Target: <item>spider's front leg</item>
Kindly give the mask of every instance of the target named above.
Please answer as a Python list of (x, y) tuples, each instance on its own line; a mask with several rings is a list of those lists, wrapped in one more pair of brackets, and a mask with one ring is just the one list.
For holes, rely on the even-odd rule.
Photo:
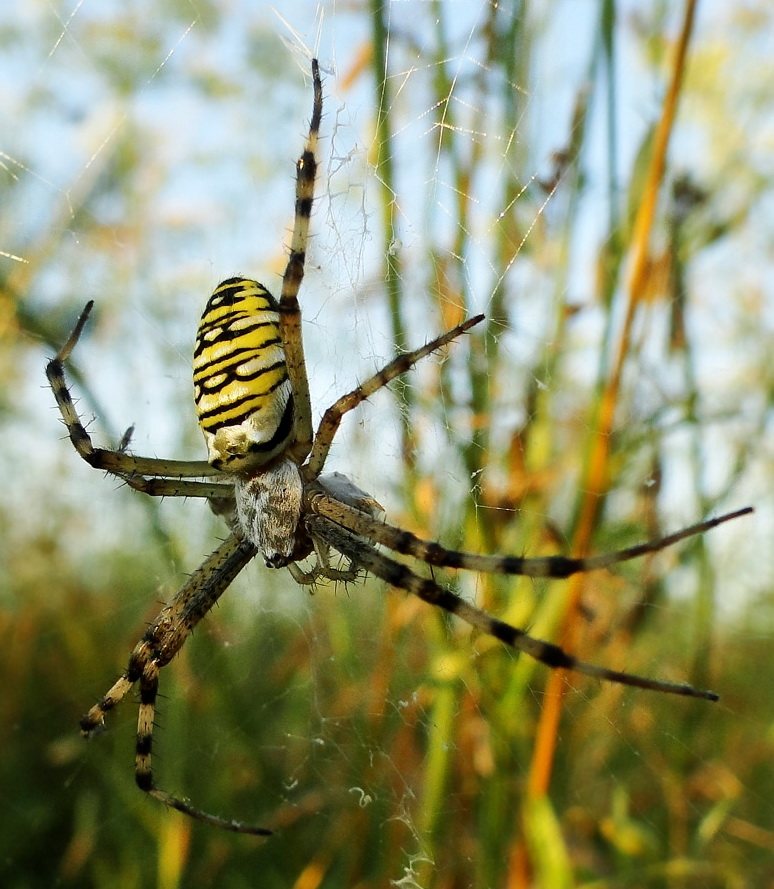
[(125, 696), (132, 687), (142, 676), (147, 664), (154, 663), (159, 669), (169, 663), (198, 623), (210, 610), (237, 575), (256, 553), (255, 546), (232, 534), (218, 549), (213, 552), (189, 578), (170, 603), (163, 608), (144, 634), (131, 654), (126, 670), (104, 697), (85, 714), (80, 721), (82, 732), (88, 736), (103, 725), (105, 717)]
[(474, 628), (492, 636), (517, 651), (522, 652), (553, 669), (564, 669), (609, 682), (671, 694), (717, 701), (719, 696), (712, 691), (697, 689), (689, 685), (653, 679), (606, 668), (579, 660), (557, 645), (534, 637), (473, 605), (431, 579), (417, 575), (407, 566), (379, 553), (372, 545), (344, 527), (321, 515), (309, 515), (305, 521), (311, 533), (393, 587), (404, 590), (431, 604), (459, 617)]
[(212, 608), (234, 579), (256, 553), (256, 548), (250, 543), (232, 534), (190, 577), (171, 602), (163, 608), (132, 652), (125, 672), (102, 699), (84, 715), (80, 723), (84, 735), (89, 736), (103, 725), (106, 714), (117, 705), (138, 681), (140, 686), (140, 704), (136, 742), (135, 775), (137, 785), (159, 801), (198, 820), (235, 832), (268, 835), (270, 830), (224, 819), (199, 810), (156, 786), (152, 770), (152, 745), (159, 672), (177, 653), (195, 627)]

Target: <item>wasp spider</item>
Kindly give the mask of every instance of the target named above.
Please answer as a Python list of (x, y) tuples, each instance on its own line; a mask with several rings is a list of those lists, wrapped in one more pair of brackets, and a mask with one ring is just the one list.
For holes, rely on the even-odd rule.
[[(287, 567), (297, 582), (308, 585), (320, 578), (351, 580), (362, 570), (453, 614), (479, 630), (549, 666), (644, 689), (714, 700), (717, 695), (685, 685), (645, 678), (582, 662), (556, 645), (536, 639), (477, 608), (442, 585), (385, 554), (379, 547), (415, 558), (431, 566), (556, 579), (605, 567), (656, 551), (750, 511), (745, 509), (700, 523), (659, 540), (614, 553), (579, 559), (556, 557), (527, 559), (513, 556), (484, 556), (450, 550), (384, 522), (378, 503), (341, 474), (321, 474), (332, 442), (344, 415), (425, 357), (456, 339), (484, 318), (475, 316), (418, 349), (399, 356), (326, 410), (314, 435), (297, 294), (302, 282), (317, 164), (316, 151), (322, 108), (322, 90), (317, 61), (312, 62), (314, 103), (306, 145), (297, 165), (295, 221), (279, 302), (258, 282), (244, 278), (229, 278), (217, 287), (204, 310), (194, 350), (194, 385), (197, 410), (209, 454), (207, 463), (138, 457), (128, 452), (128, 434), (118, 450), (95, 448), (75, 409), (62, 368), (77, 343), (93, 304), (88, 303), (67, 343), (48, 365), (47, 375), (75, 451), (89, 464), (152, 496), (204, 497), (230, 528), (230, 535), (192, 575), (146, 631), (130, 656), (126, 671), (80, 721), (86, 737), (103, 725), (105, 717), (138, 682), (140, 697), (135, 766), (137, 786), (161, 802), (203, 822), (240, 833), (268, 834), (272, 831), (208, 814), (157, 787), (152, 772), (152, 740), (159, 674), (242, 569), (259, 552), (269, 568)], [(344, 557), (344, 567), (333, 567), (331, 549)], [(310, 556), (313, 567), (302, 568), (298, 563)]]

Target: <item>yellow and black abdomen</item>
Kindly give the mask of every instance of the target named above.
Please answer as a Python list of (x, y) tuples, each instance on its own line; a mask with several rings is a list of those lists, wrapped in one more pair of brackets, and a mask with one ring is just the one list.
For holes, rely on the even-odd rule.
[(209, 461), (215, 467), (238, 472), (252, 470), (270, 461), (285, 449), (293, 434), (293, 401), (280, 334), (278, 304), (272, 295), (258, 282), (242, 278), (231, 278), (222, 282), (215, 290), (207, 304), (199, 326), (194, 353), (194, 395), (200, 424), (208, 447)]

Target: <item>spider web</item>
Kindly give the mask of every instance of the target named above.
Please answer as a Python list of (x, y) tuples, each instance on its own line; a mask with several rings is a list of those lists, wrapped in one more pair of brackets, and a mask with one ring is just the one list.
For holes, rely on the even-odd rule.
[[(36, 641), (7, 647), (8, 725), (18, 726), (4, 781), (24, 824), (35, 824), (53, 852), (44, 863), (12, 835), (5, 858), (11, 886), (44, 872), (83, 885), (114, 843), (144, 849), (149, 818), (168, 866), (190, 884), (216, 868), (233, 882), (260, 863), (267, 885), (506, 885), (526, 847), (546, 886), (640, 871), (653, 885), (680, 865), (702, 886), (735, 869), (741, 847), (749, 876), (764, 872), (773, 845), (763, 780), (772, 683), (745, 684), (752, 663), (763, 670), (771, 629), (769, 512), (760, 510), (753, 525), (716, 532), (701, 546), (595, 580), (584, 596), (586, 657), (650, 675), (686, 675), (702, 643), (712, 641), (712, 683), (724, 697), (718, 709), (571, 682), (548, 802), (530, 802), (527, 789), (544, 694), (545, 673), (376, 583), (318, 591), (311, 599), (285, 576), (252, 565), (163, 678), (157, 765), (161, 785), (230, 817), (280, 819), (281, 835), (262, 846), (229, 845), (227, 866), (217, 862), (223, 839), (198, 828), (190, 851), (171, 853), (188, 827), (154, 809), (131, 786), (132, 705), (113, 713), (109, 734), (84, 748), (73, 732), (76, 717), (112, 681), (141, 628), (223, 532), (200, 503), (151, 503), (105, 482), (60, 441), (41, 369), (87, 298), (97, 299), (97, 315), (75, 357), (81, 406), (97, 436), (116, 443), (131, 422), (136, 452), (196, 459), (203, 454), (190, 394), (190, 348), (207, 292), (232, 273), (256, 274), (277, 293), (292, 216), (293, 163), (302, 145), (312, 99), (303, 47), (318, 44), (325, 82), (321, 176), (302, 300), (312, 401), (317, 411), (393, 356), (395, 315), (386, 302), (385, 253), (393, 256), (407, 346), (417, 346), (448, 325), (460, 306), (496, 319), (479, 354), (468, 338), (348, 419), (327, 468), (344, 471), (384, 504), (392, 520), (454, 546), (538, 555), (568, 548), (582, 475), (582, 445), (593, 421), (594, 386), (622, 312), (605, 302), (601, 268), (611, 254), (611, 168), (622, 229), (629, 223), (638, 155), (661, 106), (675, 19), (660, 20), (656, 3), (619, 10), (614, 157), (607, 155), (600, 70), (589, 65), (603, 32), (589, 4), (556, 3), (531, 16), (519, 57), (507, 62), (491, 52), (515, 24), (481, 4), (390, 3), (386, 37), (375, 49), (388, 67), (387, 131), (376, 130), (371, 23), (354, 7), (283, 3), (282, 17), (254, 4), (124, 5), (83, 1), (64, 7), (20, 3), (4, 26), (1, 160), (6, 194), (0, 234), (5, 273), (2, 449), (5, 471), (3, 626)], [(615, 432), (615, 477), (595, 546), (610, 550), (751, 500), (759, 509), (771, 484), (766, 436), (770, 386), (770, 249), (765, 192), (771, 125), (750, 85), (762, 82), (770, 48), (748, 22), (709, 4), (694, 41), (703, 76), (692, 69), (670, 155), (670, 174), (690, 173), (684, 249), (691, 251), (690, 310), (682, 318), (656, 286), (636, 321)], [(557, 635), (564, 586), (451, 579), (461, 592), (538, 635)], [(652, 249), (655, 267), (669, 266), (667, 210)], [(486, 382), (485, 416), (473, 411), (473, 379)], [(667, 347), (683, 320), (694, 349)], [(34, 676), (34, 712), (24, 696), (24, 675)], [(385, 239), (384, 208), (394, 210), (395, 232)], [(380, 148), (392, 154), (393, 179), (379, 163)], [(412, 463), (402, 457), (407, 428), (415, 446)], [(582, 124), (577, 116), (586, 95), (595, 97)], [(155, 871), (150, 850), (137, 866)], [(749, 59), (733, 53), (735, 32)]]

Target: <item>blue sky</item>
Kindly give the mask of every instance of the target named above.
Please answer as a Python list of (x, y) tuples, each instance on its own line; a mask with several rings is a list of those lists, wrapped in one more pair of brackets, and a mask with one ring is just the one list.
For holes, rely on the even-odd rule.
[[(118, 432), (135, 421), (137, 451), (198, 456), (201, 445), (192, 412), (177, 409), (190, 397), (190, 346), (198, 316), (212, 286), (238, 271), (256, 275), (275, 288), (283, 263), (282, 244), (291, 221), (293, 168), (311, 108), (305, 48), (318, 51), (325, 77), (321, 183), (304, 304), (314, 403), (321, 406), (392, 355), (393, 346), (378, 287), (381, 270), (377, 188), (373, 173), (373, 86), (368, 73), (348, 79), (371, 38), (367, 17), (351, 5), (288, 2), (278, 15), (270, 4), (242, 2), (166, 7), (85, 0), (56, 8), (41, 2), (15, 3), (4, 19), (0, 64), (0, 150), (14, 212), (2, 214), (0, 245), (6, 274), (24, 279), (26, 261), (36, 270), (27, 292), (28, 309), (69, 323), (88, 297), (98, 301), (95, 321), (81, 350), (108, 429)], [(480, 143), (484, 150), (465, 271), (476, 310), (486, 311), (499, 280), (491, 265), (491, 237), (502, 209), (500, 180), (516, 154), (527, 175), (546, 175), (552, 152), (565, 145), (573, 103), (587, 78), (598, 3), (567, 0), (535, 10), (535, 28), (544, 30), (525, 91), (516, 83), (521, 116), (515, 133), (497, 126), (503, 109), (493, 105), (482, 118), (469, 103), (471, 79), (487, 66), (477, 37), (488, 3), (444, 3), (455, 122), (470, 149)], [(700, 63), (673, 146), (679, 164), (744, 208), (751, 181), (770, 176), (772, 120), (764, 99), (773, 55), (762, 4), (731, 15), (724, 3), (701, 3), (694, 51)], [(453, 240), (456, 194), (436, 161), (431, 58), (422, 36), (432, 32), (433, 4), (407, 0), (389, 4), (389, 25), (400, 38), (387, 44), (399, 169), (397, 202), (408, 289), (422, 289), (424, 269), (411, 259), (422, 255), (428, 235)], [(759, 333), (771, 326), (771, 274), (770, 199), (762, 188), (749, 224), (705, 254), (695, 269), (698, 290), (707, 302), (705, 370), (722, 403), (726, 384), (754, 373), (754, 362), (720, 334), (738, 324), (741, 298), (760, 308)], [(656, 4), (631, 2), (620, 7), (618, 57), (619, 168), (625, 170), (660, 106), (664, 81), (653, 74), (636, 34), (654, 20)], [(607, 219), (604, 128), (597, 108), (585, 163), (586, 187), (574, 247), (571, 302), (593, 305), (598, 244)], [(31, 382), (24, 388), (24, 409), (0, 433), (0, 448), (11, 454), (31, 428), (41, 464), (54, 469), (64, 458), (52, 425), (49, 394), (40, 386), (44, 348), (21, 355)], [(551, 258), (536, 256), (511, 271), (520, 288), (536, 296), (519, 309), (519, 331), (504, 344), (524, 365), (547, 337), (539, 295), (548, 285)], [(357, 448), (358, 427), (347, 431), (333, 458), (356, 463), (367, 487), (374, 483), (374, 460)], [(566, 205), (558, 199), (544, 206), (533, 198), (534, 235), (525, 246), (528, 254), (542, 225), (558, 229)], [(397, 448), (392, 431), (369, 413), (366, 429), (388, 455), (376, 481), (383, 484)], [(593, 347), (599, 321), (591, 310), (578, 322), (579, 342)], [(418, 305), (413, 334), (417, 343), (432, 334), (433, 315)], [(728, 102), (724, 129), (707, 124), (706, 102)], [(93, 498), (84, 476), (76, 471), (73, 499)], [(581, 346), (574, 373), (591, 373)], [(746, 38), (739, 53), (734, 28)]]

